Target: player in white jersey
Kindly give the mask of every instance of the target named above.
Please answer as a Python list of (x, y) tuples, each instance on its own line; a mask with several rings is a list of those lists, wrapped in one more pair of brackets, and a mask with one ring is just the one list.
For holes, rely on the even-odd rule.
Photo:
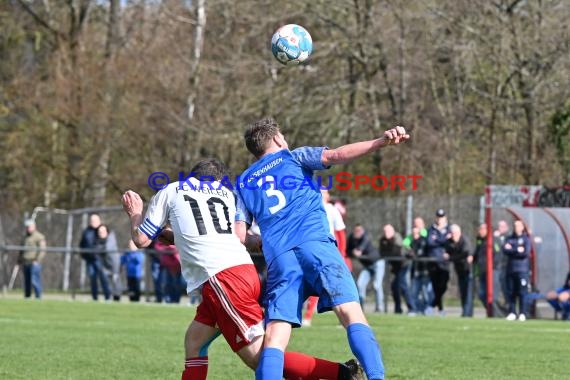
[[(151, 199), (144, 220), (142, 216), (143, 202), (139, 195), (132, 191), (127, 191), (122, 198), (123, 207), (131, 219), (131, 234), (134, 242), (139, 248), (147, 246), (162, 233), (167, 240), (173, 239), (181, 255), (182, 272), (188, 284), (188, 293), (200, 287), (203, 300), (197, 309), (196, 315), (186, 332), (185, 345), (186, 360), (182, 380), (206, 380), (208, 364), (207, 350), (213, 339), (222, 334), (234, 352), (252, 369), (256, 368), (263, 341), (263, 312), (258, 302), (260, 291), (259, 278), (248, 252), (234, 233), (233, 224), (236, 212), (234, 193), (217, 182), (227, 178), (227, 171), (223, 163), (216, 160), (202, 160), (190, 171), (195, 175), (185, 181), (173, 183), (161, 190)], [(355, 361), (350, 361), (345, 364), (336, 363), (289, 351), (285, 358), (284, 377), (294, 379), (324, 378), (329, 379), (358, 379), (362, 377), (361, 369)], [(251, 234), (252, 244), (259, 244), (259, 238)], [(172, 227), (171, 232), (163, 229), (168, 223)]]

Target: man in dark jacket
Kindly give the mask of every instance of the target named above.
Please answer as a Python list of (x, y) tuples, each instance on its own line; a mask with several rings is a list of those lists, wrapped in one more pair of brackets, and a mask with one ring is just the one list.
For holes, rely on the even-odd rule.
[(461, 229), (457, 224), (452, 224), (449, 228), (451, 236), (446, 243), (446, 251), (443, 257), (453, 263), (458, 280), (462, 310), (462, 317), (473, 317), (473, 311), (472, 276), (472, 266), (473, 258), (469, 242), (462, 234)]
[(122, 293), (122, 287), (120, 275), (120, 256), (118, 249), (115, 233), (109, 230), (108, 226), (101, 224), (97, 230), (97, 239), (95, 247), (99, 252), (99, 256), (102, 260), (103, 264), (103, 270), (107, 279), (107, 282), (110, 286), (110, 290), (114, 301), (119, 301)]
[[(479, 226), (476, 241), (476, 246), (474, 250), (474, 261), (477, 265), (479, 281), (478, 296), (485, 308), (487, 307), (487, 243), (488, 229), (487, 224), (484, 223)], [(493, 316), (499, 316), (503, 315), (503, 312), (499, 306), (498, 301), (498, 297), (500, 290), (500, 272), (498, 270), (502, 256), (500, 240), (497, 237), (493, 236), (493, 244), (492, 248), (493, 252)]]
[(106, 300), (110, 299), (110, 291), (107, 278), (104, 272), (102, 256), (95, 253), (96, 247), (98, 240), (98, 235), (97, 230), (102, 224), (100, 216), (97, 214), (91, 214), (89, 217), (89, 226), (83, 231), (80, 243), (80, 248), (94, 251), (81, 253), (81, 257), (85, 260), (87, 273), (90, 279), (92, 296), (93, 300), (98, 300), (98, 280), (100, 281), (104, 294)]
[(395, 305), (395, 314), (402, 314), (401, 299), (403, 296), (410, 314), (414, 313), (413, 303), (408, 290), (408, 277), (410, 270), (410, 262), (405, 259), (404, 253), (402, 247), (402, 238), (400, 234), (396, 232), (393, 226), (389, 224), (384, 226), (383, 231), (383, 235), (380, 240), (379, 244), (381, 257), (392, 259), (390, 262), (391, 271), (394, 276), (391, 282), (391, 289)]
[[(422, 234), (422, 230), (418, 227), (413, 227), (410, 242), (410, 254), (416, 259), (420, 259), (413, 262), (412, 289), (412, 297), (413, 309), (417, 312), (425, 314), (426, 308), (431, 306), (431, 302), (433, 301), (433, 291), (428, 269), (428, 263), (420, 260), (427, 258), (427, 239)], [(427, 234), (427, 230), (425, 230), (426, 236)]]
[(508, 294), (506, 274), (506, 268), (508, 259), (503, 253), (502, 248), (505, 243), (506, 239), (511, 235), (508, 221), (503, 220), (499, 220), (497, 224), (497, 228), (493, 234), (495, 240), (497, 241), (501, 248), (499, 254), (497, 270), (496, 271), (499, 279), (500, 285), (500, 290), (503, 296), (504, 301), (502, 305), (508, 305)]
[(357, 279), (357, 286), (361, 304), (364, 310), (364, 305), (366, 298), (366, 290), (369, 282), (373, 278), (373, 286), (376, 294), (375, 301), (375, 311), (380, 312), (384, 310), (383, 299), (383, 291), (382, 284), (385, 268), (385, 264), (384, 260), (380, 260), (380, 256), (377, 249), (375, 248), (362, 225), (356, 224), (353, 229), (353, 231), (349, 236), (347, 244), (347, 256), (351, 258), (359, 260), (363, 267)]
[[(432, 302), (432, 307), (438, 307), (440, 314), (445, 315), (443, 303), (443, 296), (446, 292), (449, 279), (449, 262), (444, 257), (446, 241), (450, 236), (447, 218), (443, 209), (436, 210), (436, 216), (434, 224), (428, 229), (427, 242), (427, 256), (436, 260), (435, 262), (429, 264), (429, 268), (430, 276), (434, 292), (434, 298)], [(426, 310), (426, 314), (430, 314), (430, 311)]]
[(513, 223), (513, 234), (505, 240), (503, 247), (503, 252), (507, 257), (507, 268), (506, 266), (509, 313), (506, 319), (511, 321), (517, 319), (515, 303), (518, 297), (519, 305), (519, 313), (518, 318), (521, 322), (526, 320), (527, 308), (526, 296), (528, 291), (529, 277), (531, 244), (528, 236), (525, 232), (524, 224), (519, 219)]

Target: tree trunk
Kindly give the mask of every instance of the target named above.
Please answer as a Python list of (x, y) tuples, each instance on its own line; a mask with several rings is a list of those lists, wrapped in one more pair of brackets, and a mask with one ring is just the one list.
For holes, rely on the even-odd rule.
[[(194, 44), (190, 69), (189, 88), (190, 92), (187, 101), (187, 107), (188, 125), (192, 126), (195, 118), (196, 106), (196, 100), (199, 94), (200, 77), (199, 73), (203, 47), (206, 22), (206, 0), (196, 0), (195, 9), (196, 25), (194, 31)], [(183, 169), (191, 160), (195, 160), (200, 154), (199, 150), (192, 151), (188, 149), (190, 138), (191, 128), (184, 128), (181, 140), (181, 160), (180, 164)], [(196, 136), (192, 137), (193, 141), (199, 143), (202, 139), (202, 128), (197, 128)]]
[(118, 47), (120, 43), (119, 19), (120, 15), (120, 0), (109, 0), (109, 20), (107, 32), (107, 37), (105, 49), (104, 68), (104, 99), (105, 109), (107, 113), (106, 118), (106, 125), (98, 129), (100, 136), (99, 140), (103, 146), (100, 155), (96, 157), (95, 168), (91, 181), (91, 204), (95, 206), (99, 206), (103, 204), (106, 198), (106, 192), (109, 179), (109, 165), (112, 153), (114, 142), (119, 130), (117, 123), (117, 116), (119, 112), (120, 95), (117, 86), (115, 67), (116, 56)]

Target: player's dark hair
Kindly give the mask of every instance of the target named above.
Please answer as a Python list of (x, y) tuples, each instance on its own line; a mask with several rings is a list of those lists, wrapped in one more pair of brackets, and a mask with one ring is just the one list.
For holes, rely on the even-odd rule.
[(244, 134), (245, 143), (248, 150), (251, 153), (256, 157), (263, 155), (271, 143), (271, 140), (280, 132), (278, 123), (271, 117), (266, 117), (252, 124), (250, 124)]
[(193, 177), (197, 179), (202, 180), (209, 177), (215, 180), (220, 181), (225, 177), (229, 177), (230, 173), (228, 169), (225, 164), (221, 161), (214, 158), (209, 159), (201, 160), (191, 169), (191, 173), (193, 173)]

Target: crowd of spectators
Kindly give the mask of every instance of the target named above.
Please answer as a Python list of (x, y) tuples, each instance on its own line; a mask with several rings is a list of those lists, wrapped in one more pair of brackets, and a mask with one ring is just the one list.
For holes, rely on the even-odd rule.
[[(374, 312), (385, 312), (384, 277), (388, 276), (395, 314), (407, 312), (408, 316), (425, 315), (446, 315), (444, 297), (447, 293), (452, 265), (456, 279), (462, 317), (473, 317), (475, 292), (483, 307), (487, 309), (487, 244), (488, 226), (482, 223), (476, 232), (475, 245), (471, 243), (459, 224), (450, 224), (444, 209), (437, 209), (432, 225), (427, 228), (422, 217), (415, 217), (410, 234), (404, 238), (391, 224), (385, 224), (377, 235), (358, 222), (353, 226), (347, 240), (345, 255), (351, 262), (362, 305), (366, 306), (368, 290), (373, 289)], [(494, 316), (502, 316), (511, 321), (525, 321), (528, 317), (531, 298), (528, 293), (530, 288), (530, 260), (531, 248), (529, 234), (521, 220), (514, 220), (512, 230), (506, 221), (500, 220), (492, 236), (493, 280), (494, 287), (492, 307)], [(570, 274), (564, 286), (545, 295), (539, 293), (536, 298), (546, 299), (565, 321), (570, 318)], [(391, 270), (386, 274), (386, 265)], [(346, 213), (346, 204), (342, 208)]]
[[(345, 201), (331, 199), (327, 191), (323, 191), (323, 201), (329, 222), (331, 235), (337, 240), (339, 252), (354, 275), (362, 306), (366, 307), (369, 287), (373, 290), (373, 312), (387, 312), (384, 291), (384, 280), (387, 275), (395, 314), (446, 316), (444, 297), (448, 288), (451, 264), (456, 276), (462, 317), (473, 317), (475, 293), (483, 306), (487, 308), (487, 240), (490, 227), (483, 223), (477, 228), (474, 246), (458, 224), (449, 224), (445, 210), (436, 210), (433, 223), (427, 227), (422, 217), (414, 218), (411, 233), (403, 238), (392, 224), (385, 224), (379, 232), (370, 231), (361, 223), (354, 223), (347, 237), (345, 221), (347, 210)], [(89, 280), (92, 300), (98, 300), (100, 288), (106, 301), (120, 301), (122, 295), (127, 292), (130, 302), (140, 302), (146, 265), (146, 257), (150, 261), (148, 266), (156, 303), (179, 303), (186, 289), (186, 284), (181, 272), (180, 256), (175, 246), (156, 241), (144, 252), (138, 249), (130, 239), (127, 243), (128, 249), (121, 254), (114, 231), (102, 222), (100, 215), (91, 213), (88, 225), (82, 233), (79, 246)], [(508, 222), (500, 220), (492, 236), (493, 299), (491, 307), (495, 316), (505, 316), (509, 321), (528, 319), (530, 299), (545, 299), (564, 320), (570, 320), (570, 272), (562, 287), (544, 294), (529, 292), (530, 253), (531, 247), (529, 235), (522, 221), (514, 220), (511, 231)], [(22, 269), (24, 284), (24, 296), (29, 299), (34, 291), (36, 299), (42, 297), (41, 263), (45, 255), (46, 241), (33, 220), (26, 220), (25, 225), (26, 232), (23, 245), (31, 248), (21, 252), (18, 262)], [(303, 325), (310, 325), (318, 299), (310, 297), (303, 320)], [(254, 260), (263, 282), (265, 266), (260, 252), (255, 254)], [(195, 304), (201, 301), (198, 294), (190, 294), (190, 303)], [(254, 225), (249, 233), (260, 233)]]
[[(152, 278), (155, 301), (159, 303), (179, 303), (186, 289), (186, 284), (181, 273), (180, 255), (174, 245), (166, 245), (157, 240), (144, 252), (138, 249), (131, 239), (127, 243), (127, 250), (121, 254), (119, 250), (115, 233), (103, 223), (99, 214), (91, 214), (89, 218), (89, 225), (83, 232), (79, 247), (83, 250), (81, 256), (85, 263), (90, 283), (92, 300), (98, 300), (100, 284), (105, 301), (120, 301), (122, 294), (126, 292), (130, 301), (135, 302), (140, 302), (145, 268), (145, 258), (147, 253), (150, 259), (150, 274)], [(126, 277), (126, 287), (121, 279)], [(194, 299), (194, 303), (200, 300)]]

